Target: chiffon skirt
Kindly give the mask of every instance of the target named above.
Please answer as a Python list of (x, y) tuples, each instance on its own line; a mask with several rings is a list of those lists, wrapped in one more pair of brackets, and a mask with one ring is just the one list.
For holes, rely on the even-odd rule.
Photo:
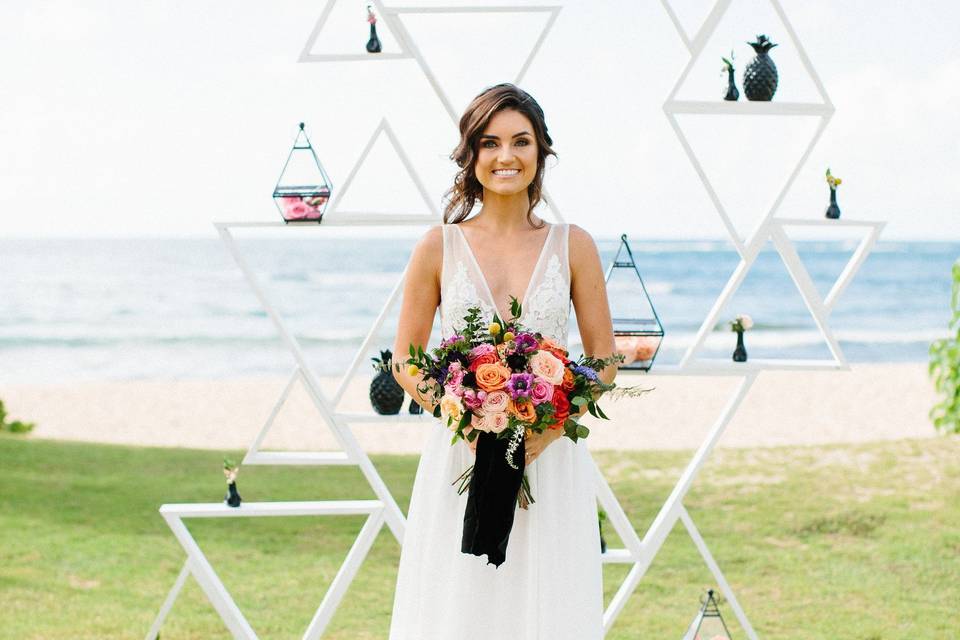
[(431, 423), (429, 436), (421, 456), (414, 483), (401, 554), (389, 639), (394, 640), (601, 640), (603, 606), (601, 561), (596, 496), (596, 469), (584, 439), (575, 443), (564, 436), (551, 444), (526, 470), (535, 502), (527, 510), (517, 509), (504, 563), (499, 567), (487, 563), (487, 557), (465, 554), (460, 551), (467, 492), (459, 496), (453, 482), (473, 463), (474, 455), (463, 441), (450, 445), (452, 433), (437, 420)]

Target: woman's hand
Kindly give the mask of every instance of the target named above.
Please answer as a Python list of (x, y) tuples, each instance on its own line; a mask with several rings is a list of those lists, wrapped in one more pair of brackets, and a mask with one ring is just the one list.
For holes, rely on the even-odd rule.
[(548, 429), (541, 433), (532, 433), (526, 437), (524, 446), (526, 455), (525, 461), (525, 465), (528, 466), (533, 463), (546, 448), (550, 444), (564, 435), (562, 429)]

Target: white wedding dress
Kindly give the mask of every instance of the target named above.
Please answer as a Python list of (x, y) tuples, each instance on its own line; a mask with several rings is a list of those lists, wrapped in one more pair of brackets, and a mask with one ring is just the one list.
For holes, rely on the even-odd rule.
[[(488, 564), (487, 557), (461, 553), (461, 540), (467, 492), (459, 496), (453, 482), (473, 463), (474, 455), (462, 440), (451, 446), (451, 432), (437, 419), (431, 423), (414, 482), (402, 549), (389, 640), (600, 640), (602, 636), (602, 574), (595, 485), (595, 467), (584, 439), (576, 443), (563, 436), (554, 442), (526, 469), (535, 502), (527, 510), (517, 509), (503, 565)], [(566, 346), (570, 303), (570, 280), (568, 254), (568, 224), (552, 224), (523, 298), (520, 323)], [(441, 281), (441, 330), (444, 338), (452, 335), (470, 306), (480, 306), (484, 319), (489, 321), (495, 308), (490, 290), (462, 230), (455, 224), (443, 225), (443, 261)]]

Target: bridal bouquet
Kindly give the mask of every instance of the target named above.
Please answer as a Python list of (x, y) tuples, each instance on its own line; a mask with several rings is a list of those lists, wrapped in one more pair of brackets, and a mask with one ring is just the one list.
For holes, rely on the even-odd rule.
[[(406, 362), (410, 376), (423, 375), (423, 381), (418, 387), (421, 396), (432, 394), (437, 405), (433, 413), (453, 432), (451, 445), (462, 439), (477, 443), (475, 463), (452, 483), (460, 483), (458, 494), (470, 489), (465, 520), (464, 551), (478, 554), (475, 539), (484, 537), (483, 523), (471, 526), (470, 519), (498, 520), (508, 535), (516, 505), (525, 509), (534, 501), (527, 478), (523, 472), (525, 437), (550, 429), (563, 430), (563, 435), (575, 441), (588, 435), (589, 429), (570, 415), (584, 407), (594, 417), (608, 419), (595, 400), (595, 394), (615, 389), (616, 385), (603, 382), (597, 373), (609, 365), (624, 360), (619, 353), (603, 359), (582, 356), (574, 362), (562, 346), (539, 333), (526, 330), (518, 320), (522, 310), (517, 298), (511, 297), (511, 319), (505, 322), (495, 313), (491, 323), (482, 322), (479, 307), (470, 307), (461, 328), (429, 353), (412, 345)], [(506, 535), (495, 536), (501, 559), (506, 545)], [(495, 563), (495, 553), (489, 553), (490, 561)], [(491, 496), (506, 496), (509, 502)]]

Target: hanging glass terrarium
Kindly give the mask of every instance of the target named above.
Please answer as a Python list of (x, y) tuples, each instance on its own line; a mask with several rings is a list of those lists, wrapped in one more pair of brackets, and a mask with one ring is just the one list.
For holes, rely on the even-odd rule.
[(731, 640), (731, 636), (721, 615), (712, 590), (708, 590), (706, 597), (701, 599), (701, 607), (684, 636), (682, 640)]
[(332, 186), (328, 177), (318, 159), (301, 122), (297, 136), (273, 193), (274, 200), (285, 222), (314, 222), (319, 223), (330, 199)]
[(613, 261), (606, 273), (606, 281), (617, 351), (624, 356), (624, 362), (618, 366), (622, 369), (637, 369), (646, 371), (650, 369), (660, 348), (664, 332), (635, 262), (625, 233), (621, 237), (621, 244)]

